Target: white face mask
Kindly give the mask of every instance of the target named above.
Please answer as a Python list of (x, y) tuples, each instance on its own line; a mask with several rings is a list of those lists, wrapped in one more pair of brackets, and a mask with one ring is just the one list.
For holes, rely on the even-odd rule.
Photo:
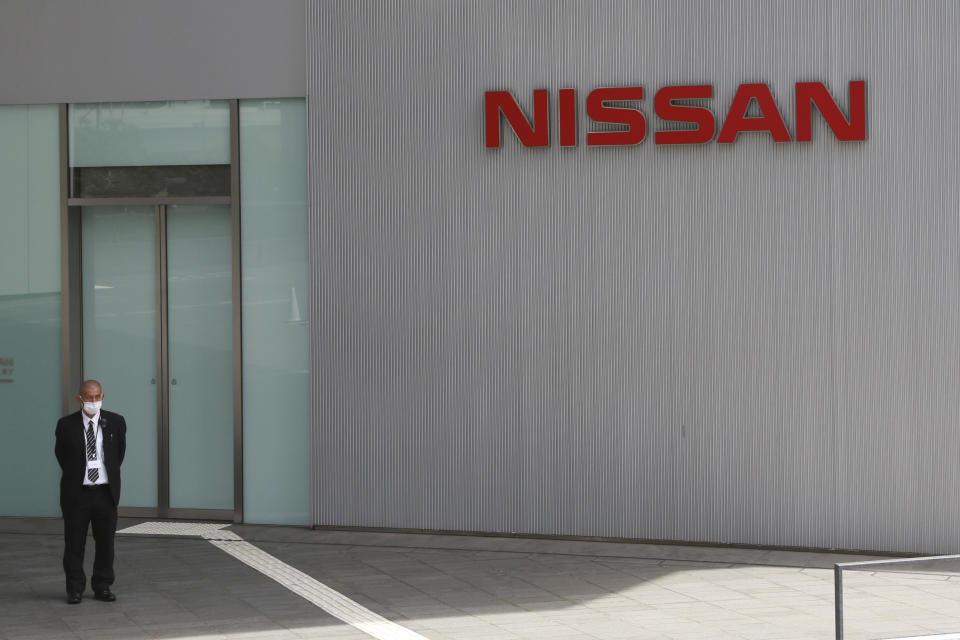
[(88, 416), (92, 416), (100, 411), (102, 405), (102, 401), (95, 402), (83, 402), (83, 410)]

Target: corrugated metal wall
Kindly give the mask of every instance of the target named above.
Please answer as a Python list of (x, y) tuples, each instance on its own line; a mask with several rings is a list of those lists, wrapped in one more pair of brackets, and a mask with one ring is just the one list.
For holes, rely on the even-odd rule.
[[(562, 534), (935, 552), (960, 551), (960, 352), (960, 224), (960, 138), (955, 125), (960, 7), (957, 3), (581, 2), (311, 2), (307, 2), (308, 77), (313, 251), (315, 520), (317, 524)], [(769, 83), (792, 132), (794, 82), (823, 80), (845, 108), (848, 80), (867, 80), (869, 133), (866, 143), (839, 143), (817, 117), (813, 143), (774, 145), (765, 134), (745, 134), (733, 145), (656, 147), (651, 95), (664, 84), (713, 84), (713, 111), (722, 119), (740, 82)], [(581, 144), (577, 149), (523, 149), (511, 132), (499, 151), (483, 147), (483, 91), (508, 88), (529, 108), (533, 89), (578, 88)], [(584, 147), (583, 98), (596, 86), (644, 85), (650, 138), (634, 148), (597, 149)]]

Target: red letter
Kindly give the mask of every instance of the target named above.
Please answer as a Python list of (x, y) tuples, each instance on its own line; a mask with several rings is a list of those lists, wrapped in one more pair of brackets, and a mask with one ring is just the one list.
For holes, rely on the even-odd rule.
[[(740, 85), (735, 95), (726, 119), (717, 140), (718, 143), (730, 143), (734, 142), (738, 133), (742, 131), (768, 131), (775, 142), (790, 142), (790, 136), (787, 130), (768, 87), (763, 83)], [(746, 117), (746, 112), (751, 100), (756, 100), (763, 116), (759, 117)]]
[(811, 100), (817, 108), (837, 139), (841, 141), (862, 141), (866, 139), (865, 81), (850, 81), (849, 86), (850, 117), (848, 122), (823, 84), (819, 82), (796, 83), (796, 141), (811, 141)]
[(673, 104), (673, 100), (705, 99), (712, 98), (712, 88), (709, 84), (695, 86), (665, 86), (656, 93), (654, 104), (656, 114), (663, 120), (674, 122), (684, 122), (696, 124), (696, 129), (658, 131), (655, 135), (655, 144), (700, 144), (710, 142), (715, 134), (715, 121), (712, 113), (708, 108)]
[(609, 107), (603, 104), (607, 101), (628, 101), (643, 100), (643, 87), (623, 87), (621, 88), (597, 88), (588, 95), (586, 106), (588, 116), (595, 122), (627, 125), (627, 129), (620, 131), (589, 132), (587, 136), (587, 146), (612, 145), (631, 145), (640, 143), (644, 140), (646, 132), (646, 125), (644, 116), (638, 109)]
[(563, 147), (571, 147), (576, 146), (577, 142), (576, 133), (576, 112), (575, 89), (558, 89), (558, 121), (560, 133), (560, 145)]
[(486, 148), (499, 148), (501, 143), (500, 126), (500, 113), (502, 113), (522, 144), (528, 147), (546, 147), (549, 143), (549, 127), (548, 94), (547, 90), (534, 90), (534, 126), (530, 124), (509, 91), (485, 91)]

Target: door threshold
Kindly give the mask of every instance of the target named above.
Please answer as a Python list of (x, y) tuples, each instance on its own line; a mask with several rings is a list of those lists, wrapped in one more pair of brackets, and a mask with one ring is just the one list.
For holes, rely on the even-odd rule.
[(235, 523), (235, 512), (231, 510), (215, 509), (172, 508), (163, 510), (147, 507), (118, 507), (118, 516), (126, 518), (145, 518), (165, 520), (200, 520)]

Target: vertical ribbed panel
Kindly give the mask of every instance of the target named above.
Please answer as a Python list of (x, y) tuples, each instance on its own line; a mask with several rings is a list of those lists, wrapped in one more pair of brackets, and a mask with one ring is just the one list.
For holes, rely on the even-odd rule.
[(319, 300), (322, 282), (320, 257), (325, 249), (323, 241), (321, 220), (323, 175), (324, 169), (320, 120), (318, 116), (318, 93), (321, 85), (323, 62), (317, 28), (321, 20), (320, 3), (312, 0), (307, 0), (305, 9), (306, 15), (306, 46), (307, 94), (306, 98), (308, 219), (309, 249), (309, 279), (312, 328), (310, 339), (310, 413), (311, 426), (310, 435), (311, 459), (311, 521), (317, 524), (322, 516), (318, 506), (318, 487), (323, 475), (318, 465), (323, 456), (320, 426), (327, 424), (322, 413), (322, 397), (320, 391), (324, 374), (324, 365), (317, 328), (325, 322), (318, 310), (324, 307), (327, 302)]
[[(959, 139), (950, 119), (960, 96), (956, 72), (960, 5), (950, 3), (582, 2), (318, 2), (307, 1), (308, 98), (313, 314), (314, 515), (316, 524), (496, 531), (921, 551), (956, 551), (960, 394)], [(713, 84), (712, 110), (722, 120), (739, 83), (767, 82), (793, 132), (795, 81), (822, 80), (846, 110), (848, 80), (868, 82), (868, 142), (841, 144), (815, 115), (813, 143), (776, 145), (764, 134), (744, 134), (733, 144), (657, 148), (651, 96), (664, 84)], [(554, 120), (557, 88), (577, 88), (580, 146), (528, 149), (507, 128), (499, 151), (483, 147), (483, 91), (508, 88), (532, 112), (532, 90), (549, 89)], [(595, 86), (639, 85), (647, 91), (648, 140), (633, 148), (587, 149), (583, 100)]]
[(960, 229), (960, 140), (952, 107), (960, 97), (957, 38), (960, 6), (954, 3), (923, 5), (887, 2), (846, 18), (857, 37), (843, 40), (843, 56), (854, 71), (877, 78), (872, 89), (870, 135), (879, 149), (864, 154), (848, 153), (835, 163), (838, 184), (834, 220), (837, 273), (836, 284), (835, 368), (837, 377), (836, 425), (839, 447), (839, 537), (877, 548), (960, 552), (960, 504), (958, 500), (960, 444)]

